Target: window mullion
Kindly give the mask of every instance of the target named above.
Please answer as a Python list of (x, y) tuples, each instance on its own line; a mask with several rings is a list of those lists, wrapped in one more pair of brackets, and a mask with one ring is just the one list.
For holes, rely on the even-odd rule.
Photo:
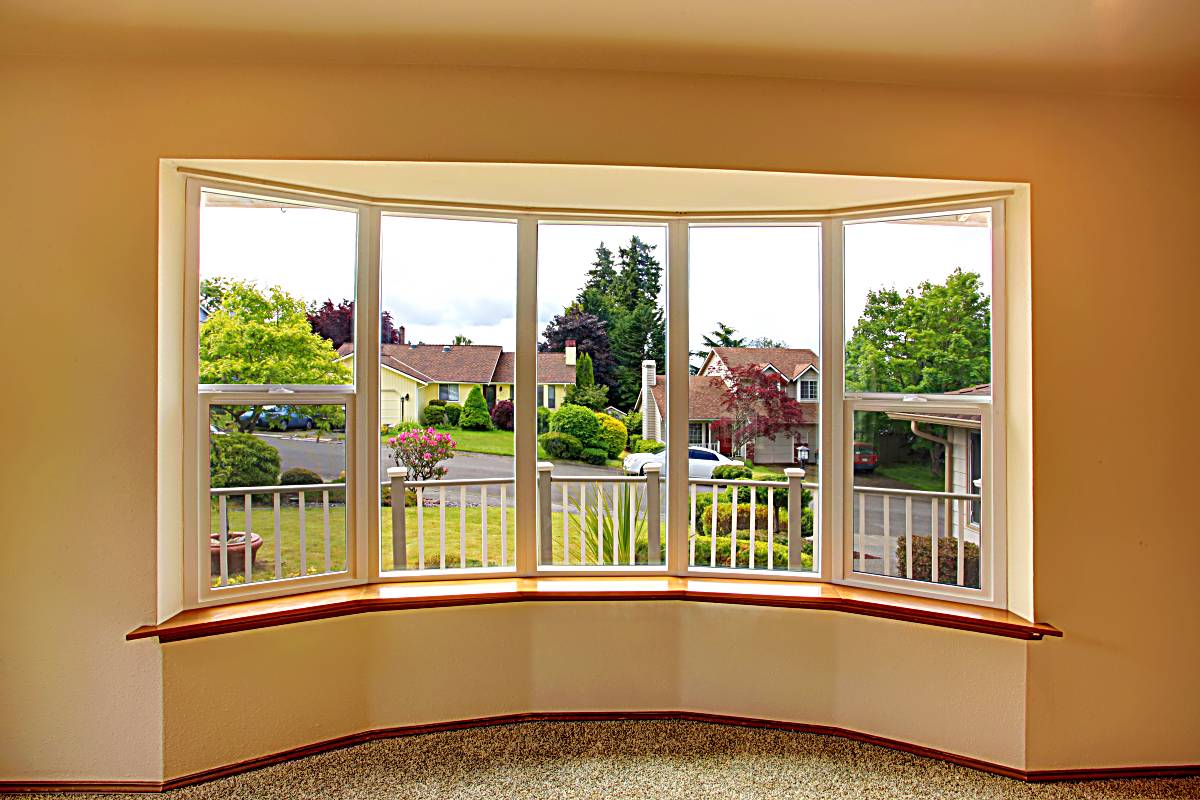
[(845, 507), (844, 496), (846, 469), (845, 451), (844, 356), (844, 258), (843, 225), (842, 220), (828, 219), (821, 223), (821, 269), (820, 292), (821, 298), (820, 387), (821, 443), (819, 473), (819, 509), (816, 563), (822, 578), (836, 580), (843, 576), (842, 550)]
[(518, 220), (516, 339), (514, 394), (514, 432), (516, 503), (516, 563), (518, 575), (534, 575), (537, 571), (537, 397), (536, 352), (538, 332), (537, 327), (537, 263), (538, 225), (536, 217), (520, 216)]
[(688, 316), (689, 226), (686, 221), (672, 221), (668, 225), (666, 291), (667, 341), (666, 397), (667, 485), (666, 503), (668, 572), (674, 575), (686, 575), (689, 564), (688, 529), (689, 491), (688, 437), (689, 423), (689, 323)]
[(381, 317), (379, 263), (380, 209), (368, 206), (360, 209), (358, 217), (358, 256), (356, 282), (355, 345), (357, 353), (354, 378), (356, 406), (354, 434), (348, 441), (347, 463), (353, 466), (355, 507), (353, 533), (348, 542), (351, 548), (347, 561), (355, 577), (366, 580), (374, 579), (380, 573), (380, 457), (379, 369), (381, 342), (379, 327)]

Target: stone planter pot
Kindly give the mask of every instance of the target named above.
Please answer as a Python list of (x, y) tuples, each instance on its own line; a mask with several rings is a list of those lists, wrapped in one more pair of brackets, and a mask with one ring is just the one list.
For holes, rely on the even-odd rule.
[[(227, 571), (230, 576), (244, 573), (244, 565), (245, 535), (243, 531), (232, 531), (227, 531)], [(211, 575), (218, 576), (222, 573), (220, 561), (221, 554), (220, 533), (212, 533), (210, 537), (210, 563)], [(252, 568), (256, 561), (257, 554), (263, 543), (263, 539), (257, 534), (251, 532), (251, 552)]]

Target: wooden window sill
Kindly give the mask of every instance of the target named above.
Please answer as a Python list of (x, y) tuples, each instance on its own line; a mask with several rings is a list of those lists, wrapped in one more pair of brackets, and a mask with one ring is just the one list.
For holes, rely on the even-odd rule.
[(519, 602), (558, 601), (682, 601), (827, 610), (893, 619), (1025, 640), (1038, 640), (1063, 633), (1049, 624), (1031, 622), (1004, 610), (824, 583), (665, 577), (631, 578), (622, 577), (568, 578), (541, 577), (370, 584), (184, 611), (158, 625), (142, 626), (126, 635), (129, 640), (157, 637), (163, 643), (307, 621), (371, 612)]

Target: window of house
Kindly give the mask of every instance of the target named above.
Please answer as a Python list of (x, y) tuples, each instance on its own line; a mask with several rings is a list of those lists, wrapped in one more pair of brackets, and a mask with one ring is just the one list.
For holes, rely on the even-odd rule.
[[(765, 222), (679, 216), (593, 220), (562, 213), (404, 207), (189, 179), (188, 354), (189, 451), (196, 495), (187, 515), (189, 605), (359, 583), (488, 572), (527, 575), (584, 570), (614, 574), (783, 573), (790, 579), (828, 581), (1000, 606), (1005, 603), (1003, 488), (1004, 370), (992, 343), (1003, 341), (1003, 200), (964, 207), (844, 216), (780, 215)], [(711, 470), (720, 459), (701, 446), (753, 460), (753, 473)], [(459, 404), (448, 413), (435, 399)]]

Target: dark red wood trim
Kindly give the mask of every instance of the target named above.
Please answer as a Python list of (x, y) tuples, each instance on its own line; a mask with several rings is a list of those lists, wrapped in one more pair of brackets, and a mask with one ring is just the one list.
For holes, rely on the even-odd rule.
[(647, 579), (598, 578), (577, 580), (556, 578), (460, 581), (449, 584), (375, 584), (185, 611), (159, 625), (142, 626), (126, 635), (129, 640), (157, 637), (163, 643), (234, 632), (371, 612), (519, 602), (560, 601), (684, 601), (836, 611), (1027, 640), (1040, 640), (1045, 636), (1060, 637), (1063, 633), (1049, 624), (1030, 622), (1006, 611), (938, 600), (929, 600), (885, 592), (824, 584), (773, 581), (738, 581), (733, 591), (729, 580), (654, 577)]
[(377, 740), (456, 730), (542, 721), (678, 720), (779, 730), (840, 737), (1028, 782), (1200, 777), (1200, 764), (1188, 765), (1066, 769), (1030, 771), (859, 731), (832, 726), (686, 711), (641, 711), (617, 712), (593, 711), (589, 712), (532, 712), (378, 729), (347, 735), (158, 782), (144, 781), (0, 781), (0, 792), (75, 792), (96, 793), (119, 792), (162, 792), (248, 772), (284, 762)]

